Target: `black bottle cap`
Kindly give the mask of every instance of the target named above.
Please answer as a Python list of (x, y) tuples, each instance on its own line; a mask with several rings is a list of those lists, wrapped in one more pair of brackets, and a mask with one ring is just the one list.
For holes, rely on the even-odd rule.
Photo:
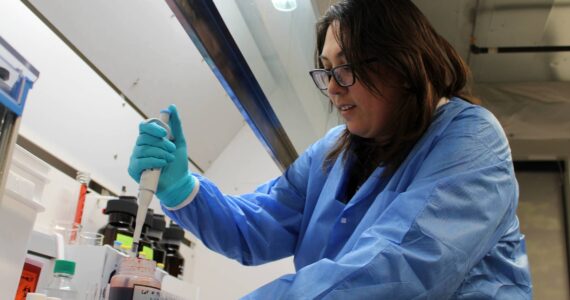
[(181, 227), (176, 224), (172, 222), (170, 222), (170, 226), (169, 227), (165, 229), (163, 236), (163, 240), (180, 241), (184, 240), (184, 231)]
[(130, 215), (136, 217), (138, 206), (136, 202), (136, 197), (124, 197), (122, 196), (117, 199), (110, 200), (107, 202), (107, 206), (104, 211), (104, 214), (121, 213)]
[(136, 203), (138, 203), (137, 200), (138, 199), (134, 196), (119, 196), (119, 200), (128, 201)]
[(164, 232), (166, 227), (166, 225), (165, 216), (163, 215), (158, 214), (154, 214), (152, 221), (151, 229), (155, 231), (162, 232)]

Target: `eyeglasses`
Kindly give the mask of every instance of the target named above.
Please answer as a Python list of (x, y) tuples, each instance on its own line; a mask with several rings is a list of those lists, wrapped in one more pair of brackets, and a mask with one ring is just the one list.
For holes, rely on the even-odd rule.
[[(323, 69), (316, 69), (309, 71), (309, 73), (318, 89), (322, 91), (327, 91), (331, 76), (333, 77), (338, 85), (342, 87), (349, 87), (355, 84), (356, 78), (353, 68), (354, 64), (349, 63), (337, 66), (329, 70)], [(373, 62), (378, 59), (372, 58), (365, 60), (357, 64), (365, 64)]]

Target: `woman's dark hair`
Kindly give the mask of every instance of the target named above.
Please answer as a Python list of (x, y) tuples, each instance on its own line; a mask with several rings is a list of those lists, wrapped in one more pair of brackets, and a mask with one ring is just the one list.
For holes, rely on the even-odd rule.
[[(472, 102), (477, 102), (466, 88), (470, 73), (468, 67), (451, 45), (433, 29), (428, 20), (410, 0), (345, 0), (331, 6), (317, 24), (317, 45), (315, 62), (316, 68), (324, 68), (319, 56), (322, 52), (327, 31), (330, 25), (337, 23), (336, 38), (349, 63), (354, 63), (353, 68), (357, 79), (375, 95), (382, 95), (381, 91), (373, 83), (372, 77), (376, 75), (387, 82), (399, 82), (398, 87), (403, 91), (403, 97), (393, 102), (394, 111), (381, 141), (374, 141), (352, 135), (347, 129), (340, 137), (336, 145), (327, 155), (324, 167), (330, 166), (342, 153), (353, 152), (366, 167), (355, 177), (362, 177), (356, 180), (363, 182), (376, 166), (385, 166), (387, 171), (384, 175), (392, 174), (403, 161), (411, 149), (430, 125), (439, 99), (443, 97), (450, 98), (456, 96)], [(385, 73), (380, 72), (380, 66), (385, 70), (399, 78), (387, 78)], [(372, 58), (377, 59), (377, 63), (369, 64), (356, 64)]]

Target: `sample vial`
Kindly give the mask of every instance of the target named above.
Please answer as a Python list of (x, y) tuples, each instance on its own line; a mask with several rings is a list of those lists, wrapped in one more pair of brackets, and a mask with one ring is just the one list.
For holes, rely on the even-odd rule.
[(161, 282), (154, 277), (156, 266), (156, 262), (144, 259), (131, 257), (125, 257), (120, 264), (116, 274), (111, 279), (109, 289), (109, 296), (108, 300), (118, 300), (131, 299), (135, 300), (142, 299), (149, 299), (156, 300), (160, 299)]
[(53, 278), (50, 284), (46, 289), (46, 293), (48, 297), (55, 297), (59, 298), (63, 300), (78, 300), (80, 297), (79, 293), (72, 281), (76, 266), (75, 262), (67, 260), (56, 260), (53, 272)]

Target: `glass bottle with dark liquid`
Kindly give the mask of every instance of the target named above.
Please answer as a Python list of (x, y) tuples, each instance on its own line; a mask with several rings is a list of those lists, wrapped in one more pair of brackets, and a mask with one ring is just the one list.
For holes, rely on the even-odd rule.
[(169, 227), (165, 229), (161, 243), (166, 250), (165, 267), (165, 271), (169, 273), (171, 276), (178, 277), (183, 275), (184, 259), (179, 250), (180, 244), (184, 237), (184, 230), (176, 224), (171, 221)]
[[(138, 252), (143, 252), (146, 259), (153, 260), (154, 255), (154, 251), (152, 246), (151, 241), (148, 236), (148, 233), (153, 221), (154, 214), (154, 210), (149, 208), (145, 217), (145, 221), (142, 228), (141, 235), (139, 243)], [(134, 228), (136, 225), (136, 221), (133, 226)]]
[(159, 242), (163, 239), (163, 234), (165, 230), (166, 226), (165, 216), (163, 215), (155, 214), (152, 219), (152, 223), (146, 234), (147, 238), (150, 240), (154, 255), (153, 260), (160, 264), (164, 264), (166, 256), (166, 251)]
[(103, 244), (105, 244), (113, 246), (115, 240), (121, 241), (124, 244), (132, 243), (132, 239), (134, 228), (134, 223), (137, 212), (138, 205), (137, 202), (136, 197), (125, 196), (121, 196), (117, 199), (107, 201), (107, 206), (103, 213), (108, 215), (108, 224), (99, 230), (99, 233), (104, 234)]
[[(131, 247), (133, 240), (133, 236), (138, 205), (136, 197), (128, 196), (121, 196), (117, 199), (109, 200), (103, 213), (109, 216), (107, 225), (97, 231), (104, 236), (103, 243), (108, 245), (113, 246), (115, 240), (119, 241), (124, 245)], [(138, 252), (143, 251), (151, 260), (153, 254), (151, 242), (146, 236), (148, 228), (150, 228), (153, 216), (153, 210), (149, 209), (144, 223), (140, 244), (139, 242)]]

